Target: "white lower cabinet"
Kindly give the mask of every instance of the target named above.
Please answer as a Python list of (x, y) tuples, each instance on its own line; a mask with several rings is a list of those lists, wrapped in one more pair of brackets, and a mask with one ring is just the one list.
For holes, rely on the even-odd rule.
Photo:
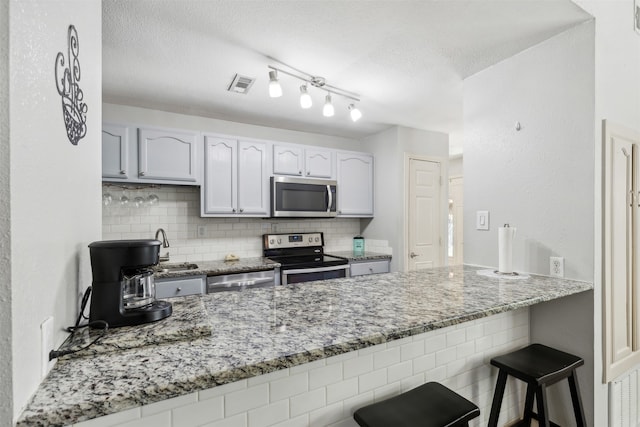
[(260, 217), (268, 216), (270, 206), (269, 201), (268, 185), (269, 175), (267, 159), (267, 143), (258, 141), (240, 140), (212, 135), (205, 135), (205, 149), (204, 182), (201, 188), (201, 216), (234, 216), (238, 215)]
[(373, 184), (373, 156), (369, 154), (361, 153), (337, 152), (337, 172), (338, 200), (337, 207), (339, 217), (372, 217), (374, 213)]
[(192, 277), (157, 279), (155, 280), (156, 298), (161, 299), (181, 296), (198, 295), (205, 293), (206, 287), (206, 276), (190, 276)]
[(373, 274), (388, 273), (390, 270), (390, 259), (381, 259), (383, 260), (359, 261), (350, 261), (350, 276), (357, 276)]

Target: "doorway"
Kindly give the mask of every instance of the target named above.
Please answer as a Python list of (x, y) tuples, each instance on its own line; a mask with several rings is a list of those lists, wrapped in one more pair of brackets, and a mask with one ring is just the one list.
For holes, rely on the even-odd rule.
[(441, 201), (441, 162), (430, 159), (409, 156), (408, 161), (408, 185), (407, 243), (407, 255), (405, 265), (407, 271), (441, 266), (444, 259), (442, 252)]

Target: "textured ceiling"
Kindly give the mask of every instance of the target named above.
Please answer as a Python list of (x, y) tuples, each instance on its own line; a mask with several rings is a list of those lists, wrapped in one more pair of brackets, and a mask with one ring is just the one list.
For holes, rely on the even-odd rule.
[[(105, 101), (276, 127), (357, 138), (375, 133), (394, 125), (456, 133), (462, 129), (462, 83), (464, 78), (584, 21), (591, 17), (569, 0), (376, 1), (356, 0), (327, 1), (159, 0), (103, 0), (103, 95)], [(310, 110), (301, 110), (298, 103), (300, 81), (280, 74), (284, 97), (272, 99), (267, 96), (268, 65), (279, 65), (267, 57), (272, 57), (312, 74), (325, 77), (328, 83), (360, 94), (363, 117), (357, 124), (349, 120), (346, 100), (335, 96), (336, 116), (327, 119), (320, 114), (325, 92), (309, 88), (315, 104)], [(228, 92), (227, 87), (236, 73), (258, 78), (247, 96)]]

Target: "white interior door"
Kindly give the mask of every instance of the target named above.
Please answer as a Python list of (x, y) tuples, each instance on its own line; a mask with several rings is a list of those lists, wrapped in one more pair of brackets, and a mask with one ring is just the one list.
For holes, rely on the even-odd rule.
[(451, 223), (452, 228), (450, 232), (452, 235), (450, 240), (452, 252), (449, 258), (449, 264), (454, 265), (463, 264), (463, 177), (455, 177), (449, 179), (449, 191)]
[(430, 268), (440, 265), (441, 253), (440, 198), (440, 162), (421, 160), (411, 158), (409, 162), (408, 221), (407, 237), (408, 245), (408, 271), (424, 268)]

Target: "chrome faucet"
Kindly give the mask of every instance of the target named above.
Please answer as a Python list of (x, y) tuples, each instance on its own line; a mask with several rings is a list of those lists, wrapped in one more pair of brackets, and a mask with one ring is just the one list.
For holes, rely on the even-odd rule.
[[(162, 236), (162, 247), (164, 248), (168, 248), (171, 246), (170, 245), (165, 232), (164, 229), (160, 228), (156, 231), (155, 235), (155, 239), (159, 241), (158, 237), (160, 233)], [(160, 256), (159, 259), (160, 262), (164, 262), (169, 261), (169, 253), (168, 250), (165, 256)]]

